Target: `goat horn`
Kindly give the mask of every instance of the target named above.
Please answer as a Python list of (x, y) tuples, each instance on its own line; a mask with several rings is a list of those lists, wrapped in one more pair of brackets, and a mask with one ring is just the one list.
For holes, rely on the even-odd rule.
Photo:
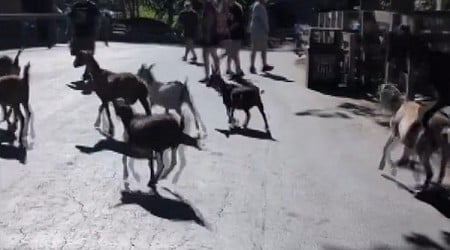
[(151, 64), (148, 68), (150, 71), (155, 65), (155, 63)]

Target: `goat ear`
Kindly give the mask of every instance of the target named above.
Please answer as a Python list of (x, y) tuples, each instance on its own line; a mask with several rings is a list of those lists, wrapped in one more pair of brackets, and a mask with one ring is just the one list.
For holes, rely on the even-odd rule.
[(152, 69), (155, 65), (155, 63), (151, 64), (148, 68), (149, 70), (153, 70)]

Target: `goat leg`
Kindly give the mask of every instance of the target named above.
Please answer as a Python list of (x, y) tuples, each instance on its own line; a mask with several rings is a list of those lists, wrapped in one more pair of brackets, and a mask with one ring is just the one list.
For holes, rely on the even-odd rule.
[(146, 115), (152, 115), (151, 110), (151, 106), (148, 100), (147, 101), (147, 97), (142, 97), (141, 96), (140, 101), (146, 113)]
[(162, 173), (161, 178), (163, 179), (167, 178), (167, 177), (173, 170), (177, 163), (177, 156), (176, 158), (177, 148), (179, 147), (172, 147), (171, 150), (171, 163), (168, 169)]
[(383, 149), (383, 154), (378, 167), (379, 170), (383, 170), (385, 166), (386, 162), (386, 156), (388, 159), (390, 164), (392, 165), (392, 161), (390, 155), (391, 150), (394, 142), (395, 142), (395, 138), (394, 135), (391, 134), (386, 143)]
[(269, 126), (265, 112), (263, 104), (261, 102), (258, 104), (258, 108), (262, 116), (265, 123), (265, 127), (266, 131), (270, 134), (270, 130)]
[(410, 148), (405, 146), (403, 152), (402, 156), (401, 157), (395, 164), (395, 165), (400, 166), (405, 166), (407, 165), (412, 166), (410, 165), (411, 159), (410, 160), (411, 153), (412, 153)]
[(420, 156), (421, 163), (422, 163), (425, 169), (426, 174), (426, 178), (424, 183), (422, 189), (425, 189), (430, 185), (432, 177), (433, 177), (433, 172), (432, 167), (430, 163), (430, 159), (431, 153), (427, 151), (425, 152), (423, 152)]
[(441, 157), (441, 165), (439, 177), (438, 182), (439, 185), (441, 185), (445, 176), (446, 172), (446, 167), (448, 159), (448, 153), (447, 140), (446, 135), (445, 138), (446, 140), (441, 143), (441, 151), (442, 156)]
[(249, 111), (250, 110), (245, 110), (246, 115), (246, 119), (243, 126), (244, 129), (247, 129), (251, 115)]
[(7, 121), (8, 119), (6, 107), (5, 105), (0, 105), (2, 110), (3, 120), (1, 121)]
[(109, 124), (109, 128), (108, 133), (112, 138), (114, 135), (114, 124), (111, 118), (111, 114), (109, 109), (109, 105), (107, 104), (106, 103), (105, 107), (108, 120)]
[(151, 188), (154, 188), (156, 183), (154, 169), (154, 164), (153, 160), (154, 160), (153, 156), (153, 152), (152, 152), (150, 157), (148, 161), (148, 165), (150, 170), (150, 179), (147, 186)]
[(99, 107), (98, 111), (98, 115), (96, 120), (94, 124), (95, 129), (96, 128), (100, 128), (101, 119), (101, 115), (103, 111), (104, 106), (103, 102)]
[(186, 167), (186, 159), (185, 150), (185, 146), (181, 145), (178, 149), (178, 153), (180, 158), (179, 170), (177, 172), (174, 176), (173, 180), (172, 181), (173, 184), (176, 184), (178, 181), (182, 172), (183, 172), (185, 167)]
[(19, 143), (21, 147), (26, 147), (26, 139), (24, 135), (25, 122), (25, 118), (20, 109), (19, 105), (15, 105), (14, 108), (14, 113), (18, 115), (19, 116), (19, 120), (21, 125), (20, 126), (19, 139)]
[(156, 176), (156, 180), (155, 184), (156, 184), (158, 180), (159, 180), (164, 169), (163, 152), (157, 152), (156, 155), (156, 157), (158, 165), (158, 170)]
[(127, 164), (128, 160), (126, 155), (124, 155), (122, 156), (123, 172), (123, 182), (126, 183), (128, 182), (129, 175), (128, 168)]

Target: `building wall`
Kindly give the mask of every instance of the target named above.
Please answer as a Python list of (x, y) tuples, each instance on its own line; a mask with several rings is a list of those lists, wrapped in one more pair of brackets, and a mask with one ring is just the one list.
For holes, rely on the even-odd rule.
[(0, 13), (17, 13), (22, 11), (22, 1), (20, 0), (0, 0)]

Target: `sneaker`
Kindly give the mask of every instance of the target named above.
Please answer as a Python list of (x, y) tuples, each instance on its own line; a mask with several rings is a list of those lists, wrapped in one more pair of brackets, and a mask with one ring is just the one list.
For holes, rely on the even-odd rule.
[(226, 69), (226, 74), (229, 75), (233, 75), (233, 72), (232, 71), (228, 69), (227, 71)]
[(197, 57), (192, 57), (191, 60), (192, 62), (196, 62), (197, 61)]
[(250, 73), (255, 74), (256, 74), (256, 69), (253, 65), (251, 68), (250, 66)]
[(274, 67), (269, 65), (265, 65), (262, 69), (263, 72), (271, 71), (275, 68)]
[(183, 62), (184, 61), (187, 61), (187, 58), (186, 57), (182, 57)]

